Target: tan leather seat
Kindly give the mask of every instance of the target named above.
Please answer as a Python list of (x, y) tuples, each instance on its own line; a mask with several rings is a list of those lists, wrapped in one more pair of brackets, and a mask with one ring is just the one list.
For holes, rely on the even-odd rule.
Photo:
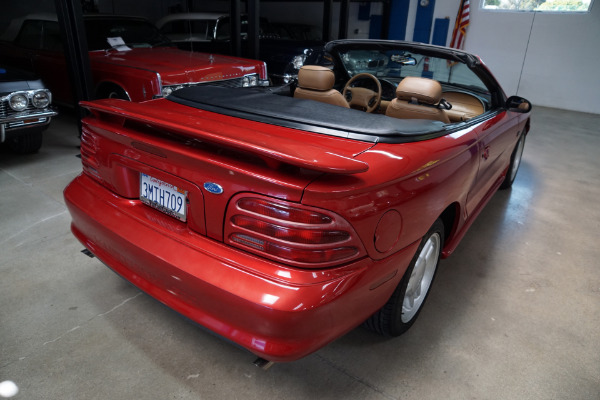
[(308, 65), (303, 67), (299, 70), (298, 79), (298, 86), (294, 93), (294, 97), (297, 98), (313, 100), (343, 107), (349, 108), (348, 104), (341, 93), (333, 88), (335, 77), (333, 71), (323, 66)]
[(412, 77), (405, 77), (399, 84), (396, 90), (396, 99), (392, 100), (386, 110), (386, 115), (397, 118), (408, 119), (420, 119), (437, 120), (446, 123), (451, 123), (444, 110), (437, 107), (441, 99), (442, 93), (442, 88), (439, 82), (428, 78)]

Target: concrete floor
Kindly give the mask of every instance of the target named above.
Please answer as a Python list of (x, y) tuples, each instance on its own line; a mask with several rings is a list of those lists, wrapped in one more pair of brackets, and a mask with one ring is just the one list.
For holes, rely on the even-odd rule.
[(46, 133), (45, 142), (39, 154), (19, 157), (0, 151), (0, 381), (13, 380), (21, 389), (15, 399), (440, 399), (600, 399), (600, 196), (600, 116), (536, 107), (520, 171), (512, 190), (497, 193), (451, 258), (443, 261), (432, 293), (418, 322), (402, 338), (384, 339), (360, 327), (309, 357), (293, 363), (277, 364), (266, 373), (252, 365), (254, 356), (208, 333), (125, 282), (96, 259), (88, 258), (69, 230), (70, 219), (62, 197), (62, 189), (81, 170), (74, 118), (63, 112)]

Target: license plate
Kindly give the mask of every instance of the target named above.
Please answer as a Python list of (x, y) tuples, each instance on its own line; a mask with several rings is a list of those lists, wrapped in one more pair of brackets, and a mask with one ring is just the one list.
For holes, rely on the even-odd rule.
[(140, 200), (144, 203), (156, 209), (181, 221), (186, 221), (186, 205), (187, 191), (179, 188), (171, 184), (145, 174), (141, 172), (140, 177)]

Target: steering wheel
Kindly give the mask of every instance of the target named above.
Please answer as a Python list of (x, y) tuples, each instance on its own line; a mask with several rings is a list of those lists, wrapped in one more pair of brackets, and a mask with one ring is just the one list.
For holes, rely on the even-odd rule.
[[(379, 107), (381, 100), (382, 90), (380, 82), (374, 75), (367, 73), (361, 73), (352, 77), (346, 84), (342, 93), (344, 97), (349, 104), (351, 108), (361, 108), (370, 113), (377, 109)], [(377, 88), (377, 92), (361, 87), (351, 87), (352, 84), (358, 80), (367, 78), (373, 80), (376, 84)]]

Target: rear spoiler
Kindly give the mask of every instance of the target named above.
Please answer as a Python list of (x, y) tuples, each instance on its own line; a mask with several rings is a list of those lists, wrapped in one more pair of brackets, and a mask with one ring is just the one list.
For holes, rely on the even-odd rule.
[(267, 159), (285, 163), (300, 167), (327, 173), (340, 174), (354, 174), (364, 172), (369, 168), (368, 164), (353, 157), (371, 148), (375, 143), (362, 142), (265, 124), (222, 115), (207, 111), (199, 110), (165, 100), (155, 100), (142, 103), (138, 103), (115, 99), (104, 99), (90, 102), (85, 100), (79, 104), (90, 111), (94, 118), (122, 126), (129, 120), (145, 124), (176, 134), (253, 153)]

